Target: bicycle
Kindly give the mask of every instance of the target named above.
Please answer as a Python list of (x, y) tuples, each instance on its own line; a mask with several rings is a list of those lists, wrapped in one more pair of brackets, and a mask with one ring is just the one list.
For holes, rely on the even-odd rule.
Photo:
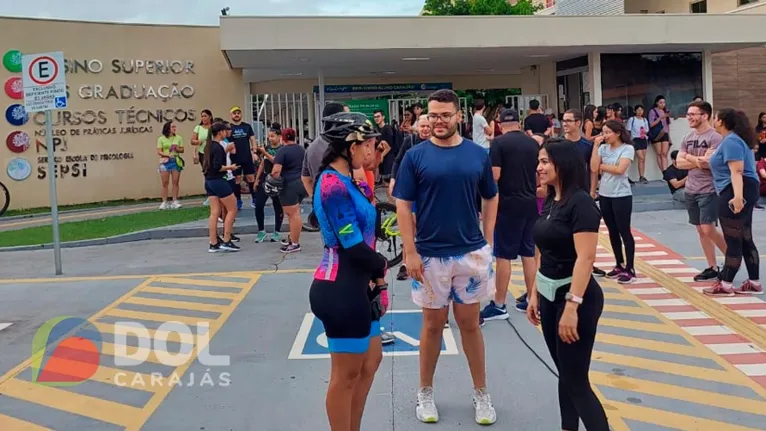
[[(378, 252), (382, 254), (387, 259), (389, 268), (393, 267), (401, 263), (403, 258), (403, 248), (400, 238), (400, 233), (397, 221), (396, 207), (393, 203), (387, 202), (380, 202), (375, 205), (377, 216), (377, 227), (376, 232), (377, 242), (376, 247)], [(389, 253), (394, 256), (389, 258)]]
[(0, 216), (2, 216), (7, 210), (10, 204), (10, 194), (8, 188), (0, 181)]

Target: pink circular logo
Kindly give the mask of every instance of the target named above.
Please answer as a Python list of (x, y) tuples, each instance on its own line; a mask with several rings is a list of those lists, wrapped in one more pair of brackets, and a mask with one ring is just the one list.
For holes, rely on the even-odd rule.
[(10, 77), (6, 82), (4, 88), (5, 88), (5, 92), (10, 98), (14, 99), (19, 100), (23, 98), (23, 88), (22, 79), (19, 77)]
[(31, 143), (30, 138), (28, 134), (22, 131), (14, 131), (7, 136), (6, 140), (6, 144), (10, 151), (17, 153), (22, 153), (29, 148)]

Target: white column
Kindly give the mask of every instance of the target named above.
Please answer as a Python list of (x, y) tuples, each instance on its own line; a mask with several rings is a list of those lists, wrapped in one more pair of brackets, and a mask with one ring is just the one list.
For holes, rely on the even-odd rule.
[(703, 92), (702, 96), (704, 100), (714, 106), (713, 95), (713, 75), (712, 54), (709, 50), (705, 50), (702, 55), (702, 70)]
[(244, 106), (245, 108), (243, 112), (245, 117), (244, 119), (248, 124), (252, 124), (254, 115), (253, 114), (253, 108), (250, 85), (248, 82), (243, 82), (244, 102)]
[(588, 60), (589, 80), (591, 95), (591, 103), (599, 107), (603, 102), (602, 96), (601, 67), (601, 58), (599, 52), (593, 52), (588, 54)]
[(318, 102), (317, 113), (318, 117), (316, 123), (316, 137), (322, 132), (322, 123), (321, 118), (322, 114), (325, 104), (325, 85), (324, 76), (321, 68), (318, 72)]

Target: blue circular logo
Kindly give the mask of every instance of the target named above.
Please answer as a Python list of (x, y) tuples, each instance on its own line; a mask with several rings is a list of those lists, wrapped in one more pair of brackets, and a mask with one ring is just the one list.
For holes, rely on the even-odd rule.
[(26, 179), (31, 175), (32, 169), (31, 164), (26, 160), (22, 158), (14, 158), (9, 161), (7, 168), (7, 173), (8, 177), (16, 181), (22, 181)]
[(12, 125), (18, 127), (23, 126), (29, 120), (29, 116), (26, 111), (24, 105), (20, 104), (13, 104), (8, 106), (5, 113), (6, 120)]

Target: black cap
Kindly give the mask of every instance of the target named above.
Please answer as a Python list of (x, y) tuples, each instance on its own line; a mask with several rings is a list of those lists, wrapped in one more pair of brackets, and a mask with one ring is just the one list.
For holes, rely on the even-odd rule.
[(514, 109), (506, 108), (508, 109), (503, 109), (500, 113), (500, 123), (516, 122), (520, 122), (520, 118), (518, 112)]

